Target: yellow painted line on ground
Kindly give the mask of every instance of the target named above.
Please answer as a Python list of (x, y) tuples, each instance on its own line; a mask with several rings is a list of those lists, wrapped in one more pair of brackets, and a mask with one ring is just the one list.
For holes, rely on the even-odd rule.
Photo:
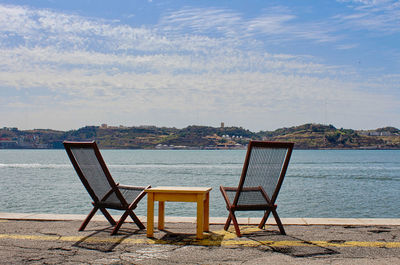
[(192, 239), (184, 240), (179, 242), (173, 241), (142, 238), (136, 239), (116, 237), (112, 237), (108, 238), (104, 237), (67, 236), (39, 235), (3, 234), (0, 234), (0, 239), (28, 240), (41, 241), (50, 241), (73, 242), (96, 243), (129, 244), (162, 244), (185, 245), (217, 246), (231, 246), (236, 245), (252, 247), (264, 245), (264, 246), (277, 247), (287, 247), (291, 246), (308, 247), (366, 247), (373, 248), (377, 247), (384, 248), (400, 248), (400, 242), (372, 242), (352, 241), (348, 241), (341, 243), (337, 243), (326, 241), (270, 241), (240, 240), (214, 240), (210, 239), (198, 240)]
[(149, 239), (129, 239), (117, 237), (108, 238), (102, 237), (96, 237), (74, 236), (56, 236), (48, 235), (50, 236), (34, 235), (8, 234), (0, 234), (0, 239), (10, 239), (25, 240), (48, 241), (58, 241), (75, 242), (98, 243), (114, 243), (137, 244), (146, 244), (153, 243), (150, 241), (156, 241)]

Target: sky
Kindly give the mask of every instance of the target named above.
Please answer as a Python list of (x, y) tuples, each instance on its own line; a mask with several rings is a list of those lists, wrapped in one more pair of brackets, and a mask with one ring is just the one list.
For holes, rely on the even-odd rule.
[(331, 124), (338, 128), (374, 129), (386, 126), (400, 127), (400, 2), (388, 0), (305, 0), (282, 1), (246, 0), (191, 1), (181, 0), (0, 0), (0, 127), (16, 127), (23, 130), (36, 128), (63, 130), (77, 129), (88, 125), (131, 126), (150, 125), (183, 128), (189, 125), (203, 125), (217, 127), (222, 121), (227, 126), (240, 126), (253, 131), (270, 130), (310, 123)]

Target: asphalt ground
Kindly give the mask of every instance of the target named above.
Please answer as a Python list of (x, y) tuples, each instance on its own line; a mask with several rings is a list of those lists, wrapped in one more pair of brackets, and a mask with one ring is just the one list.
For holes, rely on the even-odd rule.
[(132, 223), (125, 223), (117, 235), (110, 236), (112, 229), (106, 221), (91, 221), (84, 232), (77, 232), (82, 220), (68, 220), (64, 218), (52, 218), (55, 220), (20, 218), (3, 216), (0, 222), (0, 264), (7, 264), (400, 264), (400, 225), (393, 225), (393, 219), (386, 224), (382, 219), (374, 225), (355, 225), (352, 221), (340, 225), (324, 224), (320, 219), (319, 224), (297, 225), (285, 225), (287, 235), (280, 235), (276, 225), (268, 225), (262, 230), (252, 225), (240, 225), (243, 237), (237, 238), (232, 226), (228, 231), (223, 231), (223, 224), (210, 224), (210, 232), (206, 232), (203, 240), (197, 240), (195, 236), (196, 224), (187, 220), (176, 218), (171, 222), (167, 221), (164, 231), (155, 230), (153, 238), (146, 238), (146, 230), (140, 230)]

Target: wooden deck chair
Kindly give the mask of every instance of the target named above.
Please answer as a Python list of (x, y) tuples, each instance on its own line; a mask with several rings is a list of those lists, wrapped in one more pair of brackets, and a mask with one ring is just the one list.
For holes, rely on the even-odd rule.
[(236, 211), (266, 211), (258, 227), (261, 229), (265, 224), (271, 212), (275, 219), (281, 234), (286, 234), (276, 210), (277, 206), (275, 203), (286, 172), (294, 145), (293, 143), (254, 141), (250, 141), (248, 145), (247, 153), (238, 187), (226, 187), (220, 186), (221, 192), (225, 200), (229, 215), (223, 229), (228, 230), (232, 220), (237, 236), (241, 237), (239, 226), (235, 214)]
[[(83, 231), (91, 219), (99, 209), (114, 228), (111, 234), (113, 235), (117, 233), (123, 223), (129, 215), (137, 226), (141, 229), (146, 228), (133, 211), (139, 202), (145, 195), (144, 189), (151, 187), (140, 187), (120, 185), (114, 181), (107, 167), (95, 142), (75, 142), (63, 141), (64, 146), (76, 172), (92, 199), (93, 208), (80, 227), (78, 231)], [(106, 209), (124, 210), (124, 212), (117, 223)]]

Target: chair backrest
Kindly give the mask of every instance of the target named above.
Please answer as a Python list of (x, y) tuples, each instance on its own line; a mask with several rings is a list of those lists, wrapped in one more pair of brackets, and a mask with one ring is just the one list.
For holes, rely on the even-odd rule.
[[(90, 195), (95, 202), (99, 201), (107, 195), (110, 191), (116, 187), (116, 184), (111, 175), (107, 167), (95, 142), (74, 142), (64, 141), (63, 143), (69, 157), (80, 179)], [(107, 199), (118, 202), (119, 201), (117, 197), (119, 194), (114, 193)]]
[[(294, 143), (280, 142), (250, 141), (248, 147), (240, 181), (233, 205), (255, 205), (266, 204), (265, 194), (269, 203), (275, 203), (287, 169), (293, 148)], [(258, 193), (253, 189), (258, 188)], [(262, 192), (259, 191), (261, 187)]]

